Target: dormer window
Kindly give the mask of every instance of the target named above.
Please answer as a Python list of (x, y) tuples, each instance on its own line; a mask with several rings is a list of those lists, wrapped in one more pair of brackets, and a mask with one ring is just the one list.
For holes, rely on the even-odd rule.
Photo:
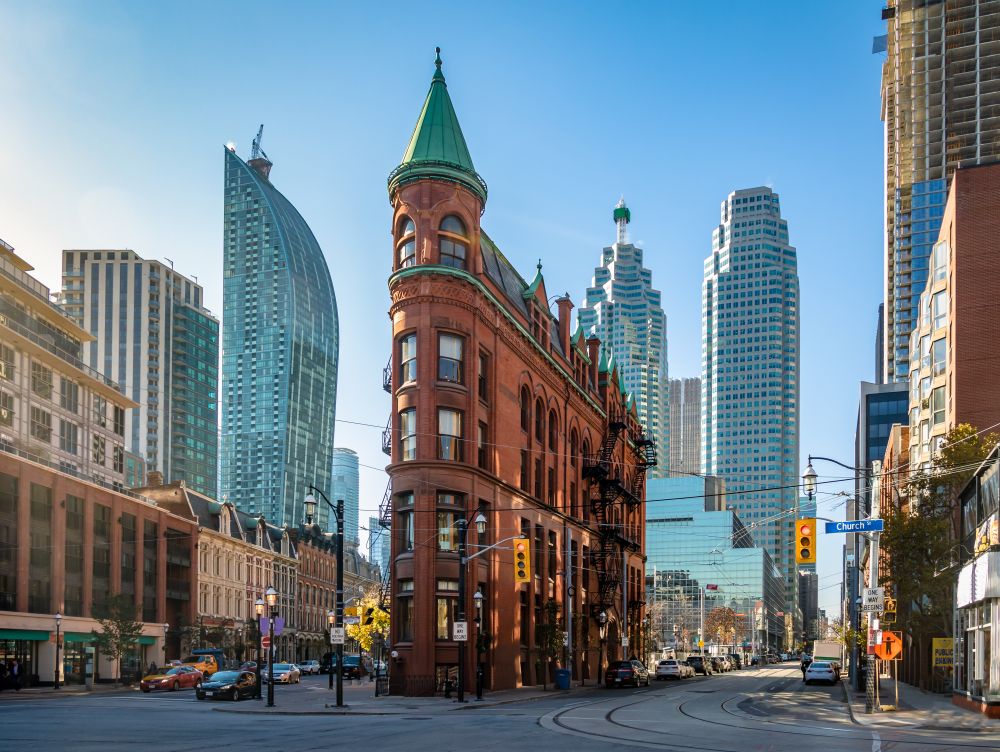
[(449, 215), (441, 222), (439, 239), (440, 249), (440, 264), (460, 269), (465, 269), (468, 244), (467, 231), (463, 222), (457, 216)]
[(401, 223), (401, 228), (399, 233), (398, 256), (400, 269), (406, 268), (416, 264), (415, 224), (409, 217), (404, 217)]

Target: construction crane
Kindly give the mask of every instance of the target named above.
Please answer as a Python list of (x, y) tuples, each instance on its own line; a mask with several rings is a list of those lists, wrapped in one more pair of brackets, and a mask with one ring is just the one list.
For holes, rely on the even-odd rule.
[(257, 134), (252, 143), (251, 160), (262, 156), (264, 159), (268, 159), (266, 153), (261, 149), (260, 145), (264, 126), (261, 123)]

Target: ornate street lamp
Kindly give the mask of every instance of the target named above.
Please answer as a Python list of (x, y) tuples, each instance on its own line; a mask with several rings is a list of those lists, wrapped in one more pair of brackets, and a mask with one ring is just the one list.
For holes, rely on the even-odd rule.
[(597, 619), (599, 628), (599, 635), (600, 639), (599, 644), (598, 681), (598, 686), (604, 685), (604, 674), (603, 669), (604, 649), (608, 617), (606, 612), (603, 609), (598, 615)]
[(272, 708), (274, 704), (274, 623), (278, 613), (278, 591), (272, 586), (268, 586), (265, 592), (265, 599), (269, 609), (269, 621), (268, 626), (269, 630), (268, 657), (268, 676), (269, 680), (267, 706)]
[[(334, 667), (333, 663), (334, 659), (334, 655), (331, 650), (330, 655), (329, 664), (328, 689), (334, 689)], [(328, 626), (330, 631), (331, 645), (332, 647), (332, 631), (335, 625), (336, 619), (336, 612), (333, 610), (328, 610), (327, 614)], [(340, 671), (341, 667), (338, 665), (336, 670)]]
[(54, 690), (59, 690), (60, 686), (60, 632), (62, 616), (60, 612), (57, 612), (54, 618), (56, 626), (55, 660), (54, 679)]
[(476, 697), (477, 701), (483, 701), (483, 664), (481, 658), (481, 646), (483, 630), (482, 617), (483, 593), (478, 589), (473, 596), (476, 612), (475, 622), (477, 626), (476, 643), (476, 658), (477, 662), (476, 679)]
[(257, 642), (255, 674), (256, 684), (255, 699), (262, 700), (262, 693), (260, 683), (260, 673), (263, 656), (261, 641), (262, 641), (261, 619), (263, 615), (265, 606), (264, 600), (258, 596), (255, 602), (256, 621), (257, 629)]

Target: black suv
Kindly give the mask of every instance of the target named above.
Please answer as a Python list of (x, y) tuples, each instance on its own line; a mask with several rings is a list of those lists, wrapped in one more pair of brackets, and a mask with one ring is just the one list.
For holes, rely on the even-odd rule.
[(711, 660), (706, 660), (704, 656), (700, 655), (689, 655), (686, 662), (694, 669), (696, 675), (700, 674), (708, 676), (714, 673)]
[(734, 670), (738, 670), (743, 668), (742, 659), (740, 655), (736, 653), (731, 653), (733, 654), (728, 654), (728, 658), (729, 658), (732, 664)]

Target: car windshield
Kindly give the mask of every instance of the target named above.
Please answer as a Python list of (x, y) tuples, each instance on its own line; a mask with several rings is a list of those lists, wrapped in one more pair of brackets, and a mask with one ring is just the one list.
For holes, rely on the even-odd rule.
[(188, 673), (189, 670), (187, 668), (177, 667), (173, 667), (165, 673), (168, 675), (173, 675), (185, 673)]
[(291, 669), (291, 665), (286, 663), (287, 664), (274, 664), (274, 671), (287, 671)]
[(814, 669), (827, 669), (831, 667), (831, 664), (827, 662), (813, 662), (810, 667)]
[(216, 682), (227, 683), (236, 681), (239, 677), (239, 672), (235, 671), (223, 671), (215, 673), (211, 678), (211, 681)]

